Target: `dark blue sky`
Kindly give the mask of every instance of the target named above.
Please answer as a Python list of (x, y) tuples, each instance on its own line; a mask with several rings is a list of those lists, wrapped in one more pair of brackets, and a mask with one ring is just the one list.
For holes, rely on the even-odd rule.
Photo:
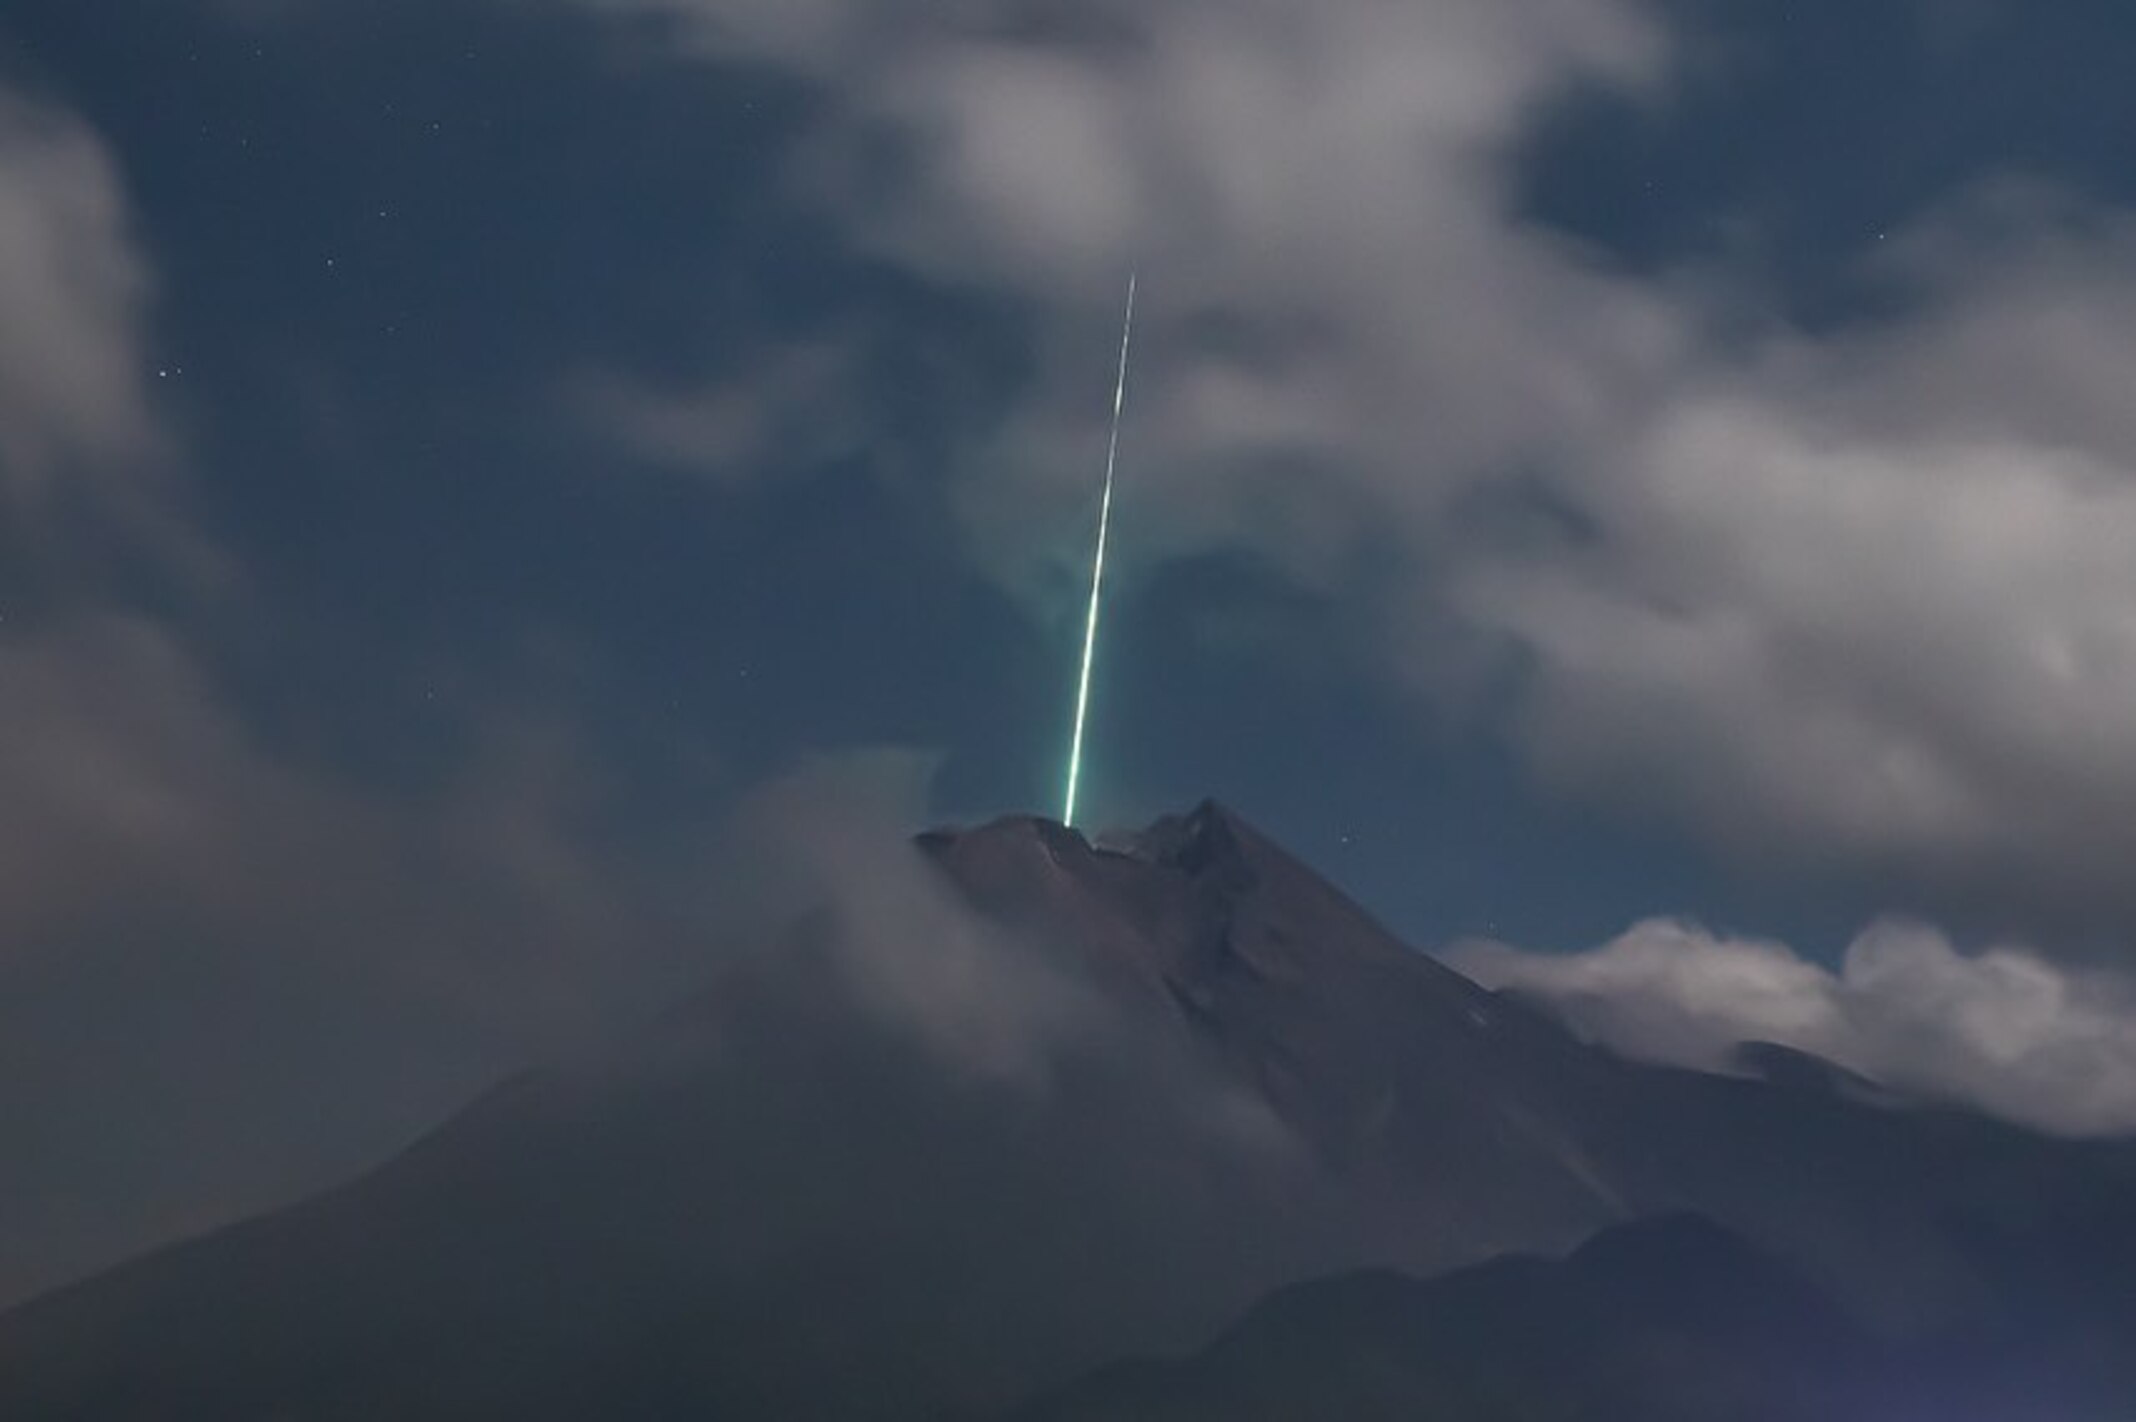
[[(1098, 671), (1091, 808), (1132, 821), (1212, 794), (1235, 805), (1425, 946), (1476, 933), (1552, 951), (1684, 914), (1829, 959), (1880, 913), (1927, 915), (1961, 942), (2011, 932), (2051, 950), (2117, 945), (2125, 898), (2091, 857), (2124, 804), (2068, 747), (2113, 747), (2119, 646), (2083, 640), (2130, 585), (2106, 575), (2045, 592), (2022, 626), (2074, 636), (2099, 684), (2045, 728), (1934, 613), (1980, 568), (1982, 606), (2011, 606), (1978, 547), (1933, 541), (1955, 500), (1994, 490), (1903, 486), (1884, 551), (1827, 564), (1800, 487), (1754, 484), (1739, 504), (1706, 499), (1770, 440), (1775, 471), (1859, 448), (1878, 472), (1993, 448), (2014, 489), (2073, 450), (2115, 476), (2110, 400), (2069, 410), (1996, 377), (1995, 329), (2031, 351), (2027, 311), (2105, 311), (2083, 351), (2117, 352), (2136, 20), (2104, 1), (1879, 0), (1842, 7), (1583, 2), (1487, 44), (1435, 46), (1435, 10), (1390, 43), (1445, 62), (1412, 111), (1399, 68), (1352, 84), (1347, 16), (1300, 94), (1256, 78), (1234, 113), (1275, 133), (1328, 136), (1246, 161), (1188, 105), (1197, 54), (1273, 73), (1319, 39), (1256, 50), (1222, 7), (1000, 6), (991, 22), (889, 21), (872, 3), (6, 0), (0, 46), (22, 183), (0, 189), (0, 220), (65, 184), (38, 164), (55, 124), (105, 167), (116, 208), (88, 221), (139, 263), (148, 295), (100, 319), (131, 364), (154, 451), (55, 434), (59, 454), (15, 458), (1, 645), (44, 690), (9, 732), (23, 748), (60, 724), (91, 728), (6, 835), (101, 886), (0, 922), (37, 1041), (0, 1061), (5, 1111), (63, 1142), (127, 1073), (188, 1070), (196, 1036), (88, 1072), (58, 1044), (61, 1012), (92, 1037), (185, 1013), (335, 1042), (307, 1068), (348, 1078), (320, 1098), (358, 1124), (249, 1157), (233, 1142), (292, 1132), (304, 1096), (255, 1079), (268, 1052), (225, 1053), (199, 1085), (249, 1079), (196, 1149), (231, 1163), (151, 1204), (116, 1186), (51, 1249), (0, 1249), (0, 1292), (360, 1159), (545, 1040), (565, 998), (689, 976), (666, 942), (698, 911), (694, 858), (738, 799), (813, 757), (903, 747), (941, 757), (927, 814), (1052, 810), (1057, 802), (1078, 631), (1074, 573), (1093, 515), (1111, 353), (1106, 321), (1129, 260), (1145, 258), (1153, 310), (1122, 444), (1122, 571)], [(1048, 204), (1092, 181), (1076, 84), (1109, 84), (1148, 145), (1133, 238), (1105, 249)], [(1753, 411), (1710, 483), (1641, 481), (1687, 448), (1716, 412)], [(81, 786), (133, 775), (188, 829), (114, 829)], [(1414, 122), (1415, 205), (1382, 205), (1400, 146), (1339, 125)], [(13, 381), (40, 357), (21, 323), (0, 366), (0, 419), (39, 417)], [(89, 1188), (89, 1151), (56, 1146), (41, 1205)], [(1736, 629), (1692, 669), (1667, 629)], [(617, 943), (512, 950), (531, 924)], [(154, 964), (100, 997), (83, 963)], [(1858, 580), (1863, 614), (1833, 617), (1819, 592)], [(1243, 406), (1193, 393), (1220, 375), (1260, 392)], [(374, 1091), (373, 1053), (402, 1060), (403, 1088)], [(1346, 280), (1383, 260), (1384, 310)], [(1765, 576), (1762, 549), (1799, 538), (1802, 556)], [(667, 447), (648, 410), (694, 411)], [(1326, 516), (1326, 556), (1287, 552)], [(1030, 67), (998, 87), (972, 55)]]

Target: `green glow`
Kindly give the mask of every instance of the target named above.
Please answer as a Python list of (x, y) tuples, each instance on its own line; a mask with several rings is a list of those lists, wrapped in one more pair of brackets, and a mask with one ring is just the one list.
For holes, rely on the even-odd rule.
[(1103, 577), (1109, 534), (1121, 418), (1123, 408), (1134, 313), (1136, 277), (1130, 274), (1098, 530), (1068, 767), (1063, 824), (1074, 825), (1092, 673), (1099, 626)]

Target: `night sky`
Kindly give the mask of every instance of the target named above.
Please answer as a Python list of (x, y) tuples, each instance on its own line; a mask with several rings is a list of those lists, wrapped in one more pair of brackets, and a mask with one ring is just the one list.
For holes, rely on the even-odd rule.
[(1717, 1031), (1782, 1035), (1877, 1066), (1899, 1036), (1999, 1108), (2067, 1129), (2136, 1128), (2136, 991), (2124, 979), (2136, 832), (2136, 16), (2106, 0), (1863, 0), (1850, 6), (1629, 0), (944, 0), (0, 0), (0, 1302), (343, 1177), (395, 1148), (506, 1071), (648, 1013), (700, 978), (733, 918), (748, 805), (790, 776), (832, 777), (918, 826), (1058, 807), (1126, 275), (1143, 284), (1083, 818), (1127, 826), (1215, 795), (1334, 878), (1411, 940), (1507, 979), (1661, 1001), (1676, 1057)]

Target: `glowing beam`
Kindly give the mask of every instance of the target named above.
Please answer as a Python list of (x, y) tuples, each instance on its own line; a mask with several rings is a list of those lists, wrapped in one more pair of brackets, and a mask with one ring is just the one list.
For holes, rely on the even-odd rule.
[(1121, 419), (1128, 371), (1135, 303), (1136, 275), (1131, 273), (1128, 287), (1096, 545), (1067, 776), (1063, 823), (1072, 827), (1074, 823), (1095, 650), (1098, 636), (1104, 568), (1109, 537)]

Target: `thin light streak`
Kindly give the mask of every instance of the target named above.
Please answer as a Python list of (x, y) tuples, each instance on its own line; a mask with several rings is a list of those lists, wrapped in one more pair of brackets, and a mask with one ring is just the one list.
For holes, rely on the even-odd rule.
[(1074, 825), (1093, 667), (1099, 626), (1104, 570), (1109, 537), (1120, 429), (1129, 362), (1136, 295), (1136, 274), (1131, 273), (1128, 288), (1096, 546), (1068, 769), (1063, 824)]

